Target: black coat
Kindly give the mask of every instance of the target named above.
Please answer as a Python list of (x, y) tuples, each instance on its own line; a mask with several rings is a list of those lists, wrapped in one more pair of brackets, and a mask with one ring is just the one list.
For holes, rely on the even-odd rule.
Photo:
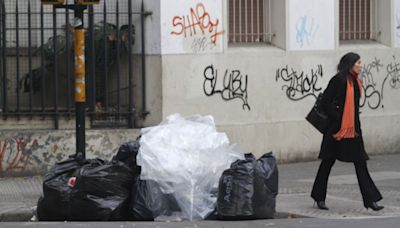
[(339, 141), (335, 140), (332, 136), (340, 130), (344, 106), (347, 84), (345, 75), (337, 74), (330, 81), (324, 93), (322, 101), (322, 106), (328, 115), (329, 117), (330, 123), (326, 132), (323, 136), (319, 158), (324, 159), (337, 159), (341, 161), (350, 162), (364, 161), (369, 159), (369, 158), (365, 151), (359, 117), (359, 109), (360, 91), (357, 82), (353, 80), (354, 89), (355, 121), (355, 130), (358, 136), (356, 138), (348, 139), (343, 139)]

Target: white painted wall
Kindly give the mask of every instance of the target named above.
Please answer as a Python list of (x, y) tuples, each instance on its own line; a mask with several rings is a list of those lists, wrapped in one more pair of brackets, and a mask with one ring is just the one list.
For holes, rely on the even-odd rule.
[[(364, 105), (361, 116), (367, 151), (371, 153), (400, 152), (400, 132), (396, 130), (400, 128), (400, 107), (398, 103), (400, 92), (399, 74), (395, 71), (400, 67), (400, 51), (377, 44), (368, 47), (354, 46), (344, 47), (334, 51), (306, 51), (288, 53), (282, 50), (269, 48), (228, 49), (225, 53), (214, 55), (191, 55), (181, 56), (177, 55), (163, 56), (163, 116), (178, 112), (184, 115), (199, 114), (209, 114), (213, 115), (220, 129), (227, 132), (232, 142), (240, 143), (244, 148), (258, 155), (270, 150), (274, 151), (280, 159), (285, 160), (314, 157), (319, 150), (320, 143), (322, 136), (306, 122), (304, 118), (315, 101), (315, 96), (326, 87), (329, 80), (335, 73), (335, 68), (341, 56), (349, 51), (357, 51), (362, 57), (365, 67), (363, 74), (365, 91), (361, 101)], [(234, 83), (230, 77), (233, 71), (240, 71), (240, 76), (233, 72)], [(227, 100), (236, 95), (237, 99)], [(290, 92), (289, 88), (296, 89)]]
[(334, 29), (335, 9), (334, 5), (336, 0), (310, 0), (305, 4), (304, 0), (289, 0), (288, 14), (289, 22), (289, 50), (329, 50), (334, 49), (335, 43)]
[[(161, 55), (161, 23), (160, 25), (161, 17), (161, 5), (160, 0), (144, 0), (144, 10), (152, 13), (145, 18), (145, 46), (146, 48), (145, 53), (148, 55)], [(136, 27), (137, 35), (138, 42), (135, 43), (141, 44), (140, 25), (140, 17), (138, 16), (134, 18), (134, 23)], [(142, 0), (133, 0), (133, 4), (140, 8), (137, 9), (140, 10)], [(141, 50), (141, 46), (137, 44), (135, 51), (139, 52)]]
[[(382, 37), (376, 42), (351, 42), (339, 45), (338, 36), (338, 1), (317, 1), (311, 4), (307, 1), (287, 0), (285, 1), (272, 1), (272, 18), (281, 18), (273, 23), (272, 31), (277, 34), (272, 41), (275, 46), (229, 46), (221, 53), (202, 55), (195, 54), (175, 55), (162, 55), (162, 105), (163, 117), (176, 112), (186, 115), (196, 114), (213, 115), (220, 130), (227, 132), (232, 142), (239, 143), (247, 150), (259, 155), (272, 150), (281, 161), (316, 158), (321, 142), (322, 136), (306, 122), (304, 118), (315, 101), (315, 96), (326, 88), (328, 82), (335, 73), (337, 64), (341, 56), (350, 51), (358, 52), (362, 57), (364, 68), (362, 75), (364, 85), (361, 119), (367, 152), (371, 154), (400, 152), (400, 107), (397, 100), (400, 93), (400, 50), (392, 47), (391, 42), (390, 16), (396, 9), (389, 7), (391, 2), (384, 0), (377, 4), (378, 25), (386, 25), (380, 28)], [(292, 39), (296, 37), (295, 22), (303, 15), (315, 15), (315, 18), (322, 18), (321, 28), (326, 30), (322, 36), (315, 36), (317, 42), (308, 46), (299, 47)], [(331, 19), (323, 18), (322, 15), (333, 15)], [(282, 12), (289, 12), (282, 19)], [(228, 16), (225, 8), (224, 19)], [(286, 29), (276, 25), (286, 25)], [(300, 1), (304, 6), (299, 8)]]
[(394, 23), (392, 27), (393, 31), (394, 29), (395, 41), (395, 47), (400, 47), (400, 0), (393, 0), (393, 5), (394, 5), (393, 9), (394, 9), (393, 17)]
[(378, 34), (377, 39), (379, 42), (388, 46), (392, 46), (393, 36), (391, 30), (392, 32), (392, 27), (394, 27), (394, 23), (393, 25), (394, 20), (392, 20), (394, 12), (393, 7), (391, 7), (392, 3), (392, 0), (380, 0), (378, 5), (377, 3), (377, 14), (379, 15), (377, 18), (377, 28)]
[(171, 1), (163, 0), (161, 3), (161, 36), (162, 54), (169, 54), (202, 53), (211, 53), (222, 52), (223, 48), (223, 28), (224, 22), (222, 16), (222, 0), (177, 0)]
[(288, 24), (286, 16), (287, 9), (287, 5), (286, 0), (271, 0), (270, 5), (271, 3), (271, 20), (275, 22), (271, 24), (271, 32), (273, 35), (271, 42), (274, 46), (284, 49), (286, 49), (288, 45), (287, 43), (287, 39), (286, 39), (288, 32)]

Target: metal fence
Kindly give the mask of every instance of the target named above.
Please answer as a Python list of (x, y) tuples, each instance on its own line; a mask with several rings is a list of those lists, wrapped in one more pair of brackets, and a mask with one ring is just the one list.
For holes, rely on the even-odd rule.
[[(74, 89), (74, 57), (73, 43), (74, 13), (72, 9), (74, 1), (70, 0), (65, 1), (69, 7), (42, 5), (39, 0), (0, 0), (0, 115), (6, 120), (11, 117), (32, 117), (53, 118), (54, 126), (58, 130), (60, 118), (72, 118), (75, 114)], [(128, 0), (103, 0), (99, 5), (88, 6), (84, 16), (86, 68), (86, 94), (87, 114), (91, 120), (91, 127), (135, 127), (135, 117), (146, 113), (145, 98), (145, 49), (144, 42), (136, 42), (145, 39), (144, 22), (146, 16), (150, 14), (144, 10), (143, 2)], [(137, 112), (138, 99), (141, 104), (141, 113)], [(141, 88), (141, 94), (137, 94), (134, 89)]]

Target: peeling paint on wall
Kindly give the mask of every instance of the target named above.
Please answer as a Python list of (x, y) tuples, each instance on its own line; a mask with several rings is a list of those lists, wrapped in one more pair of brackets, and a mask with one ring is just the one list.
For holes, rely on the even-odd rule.
[[(42, 174), (57, 162), (64, 160), (75, 153), (75, 131), (70, 130), (68, 131), (21, 131), (17, 132), (13, 131), (4, 132), (0, 133), (0, 177), (15, 176), (24, 176), (29, 175)], [(87, 158), (99, 158), (107, 160), (111, 158), (117, 151), (120, 145), (126, 142), (134, 140), (139, 133), (139, 130), (92, 130), (87, 131), (86, 152)]]
[(0, 139), (0, 172), (6, 172), (23, 171), (29, 166), (34, 164), (36, 160), (32, 155), (32, 151), (36, 150), (39, 147), (37, 139), (33, 139), (31, 136), (27, 135), (25, 136), (21, 135), (17, 135), (17, 136), (4, 139)]

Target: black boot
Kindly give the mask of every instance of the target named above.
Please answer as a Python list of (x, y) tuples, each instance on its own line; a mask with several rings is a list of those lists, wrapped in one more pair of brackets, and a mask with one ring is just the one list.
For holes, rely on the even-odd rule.
[(328, 210), (330, 209), (326, 206), (325, 201), (315, 201), (315, 203), (316, 203), (318, 208), (322, 210)]
[(375, 211), (378, 211), (383, 209), (384, 207), (385, 206), (380, 206), (375, 202), (373, 202), (367, 205), (365, 205), (365, 207), (368, 211), (368, 208), (370, 208)]

